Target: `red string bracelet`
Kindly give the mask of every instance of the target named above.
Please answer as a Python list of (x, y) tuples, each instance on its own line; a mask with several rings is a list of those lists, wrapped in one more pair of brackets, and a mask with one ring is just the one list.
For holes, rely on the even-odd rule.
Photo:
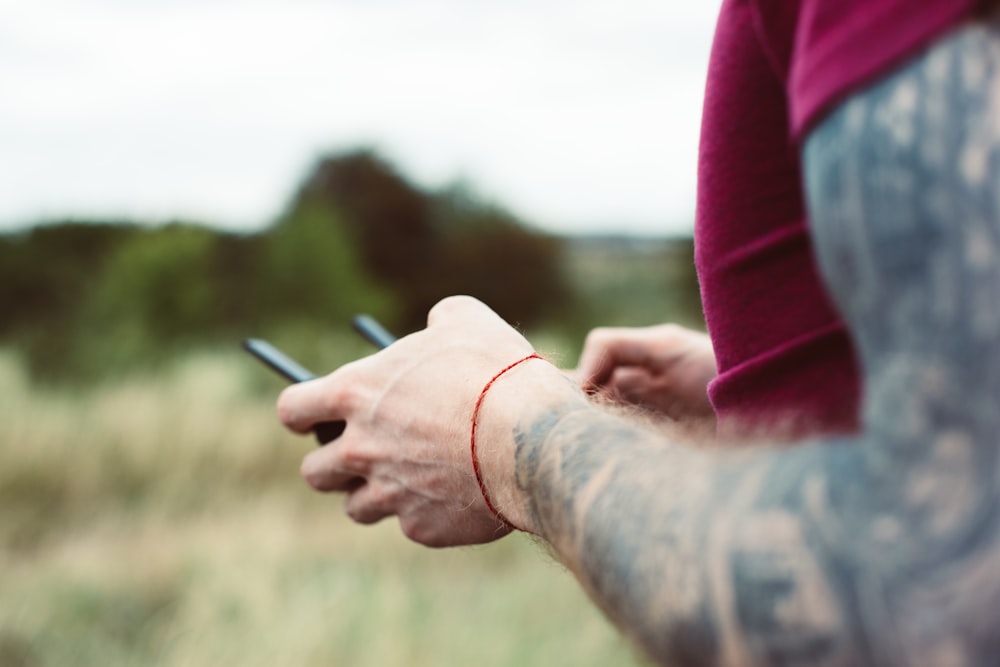
[(513, 524), (493, 505), (483, 481), (477, 454), (476, 434), (479, 412), (486, 395), (494, 383), (502, 376), (514, 368), (532, 359), (544, 359), (539, 354), (533, 353), (502, 369), (486, 383), (477, 400), (472, 414), (471, 427), (471, 441), (470, 446), (473, 470), (480, 490), (487, 507), (491, 512), (505, 527), (514, 528)]

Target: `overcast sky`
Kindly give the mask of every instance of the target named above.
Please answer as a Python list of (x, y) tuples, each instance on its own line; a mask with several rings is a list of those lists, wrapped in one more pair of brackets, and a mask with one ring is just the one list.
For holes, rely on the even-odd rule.
[(694, 207), (696, 148), (706, 65), (718, 0), (493, 0), (0, 0), (0, 228), (56, 217), (132, 217), (144, 220), (194, 219), (233, 228), (257, 228), (273, 219), (320, 154), (361, 145), (374, 146), (408, 178), (434, 188), (460, 178), (527, 220), (552, 231), (672, 232), (689, 230)]

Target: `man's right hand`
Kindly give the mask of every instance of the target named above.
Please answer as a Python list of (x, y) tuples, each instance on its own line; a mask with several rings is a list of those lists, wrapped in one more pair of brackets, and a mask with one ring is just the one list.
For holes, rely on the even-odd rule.
[(669, 324), (644, 328), (596, 328), (587, 336), (576, 373), (577, 380), (586, 391), (606, 391), (616, 400), (645, 407), (677, 420), (714, 420), (714, 413), (707, 394), (707, 385), (716, 374), (716, 362), (710, 339), (706, 334)]

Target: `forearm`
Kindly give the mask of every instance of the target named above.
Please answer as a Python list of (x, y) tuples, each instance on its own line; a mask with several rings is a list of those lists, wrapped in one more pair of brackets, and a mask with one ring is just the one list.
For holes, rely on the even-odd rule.
[[(512, 524), (542, 537), (608, 616), (648, 654), (667, 664), (737, 664), (744, 660), (812, 665), (818, 658), (851, 664), (867, 642), (858, 634), (862, 621), (853, 599), (860, 581), (873, 576), (855, 565), (869, 562), (870, 546), (862, 539), (852, 542), (853, 552), (843, 553), (838, 536), (863, 529), (875, 500), (847, 506), (827, 496), (829, 489), (852, 489), (852, 500), (864, 495), (877, 471), (866, 470), (859, 443), (819, 443), (795, 447), (705, 448), (669, 438), (640, 411), (607, 410), (584, 399), (570, 383), (561, 382), (552, 368), (541, 363), (519, 368), (493, 389), (486, 405), (485, 464), (488, 491)], [(883, 499), (882, 518), (895, 512), (892, 497)]]
[(856, 466), (851, 448), (805, 447), (794, 452), (763, 449), (741, 453), (708, 451), (664, 443), (658, 433), (616, 417), (572, 404), (547, 412), (516, 431), (516, 483), (523, 496), (528, 525), (545, 538), (610, 617), (656, 659), (670, 664), (730, 664), (753, 658), (760, 661), (805, 664), (818, 657), (847, 659), (858, 646), (848, 592), (856, 588), (854, 581), (845, 581), (824, 535), (840, 533), (832, 524), (851, 520), (833, 513), (825, 495), (832, 469)]
[(905, 469), (871, 454), (872, 443), (857, 441), (815, 443), (794, 448), (757, 448), (747, 451), (705, 450), (664, 443), (656, 432), (572, 403), (546, 412), (516, 430), (515, 480), (523, 502), (520, 519), (547, 541), (611, 619), (657, 661), (667, 664), (743, 664), (830, 665), (901, 664), (924, 653), (946, 650), (968, 651), (971, 664), (988, 654), (975, 641), (974, 619), (989, 616), (994, 593), (974, 595), (977, 577), (992, 586), (990, 563), (998, 557), (989, 487), (969, 469), (940, 470), (934, 478), (929, 460)]

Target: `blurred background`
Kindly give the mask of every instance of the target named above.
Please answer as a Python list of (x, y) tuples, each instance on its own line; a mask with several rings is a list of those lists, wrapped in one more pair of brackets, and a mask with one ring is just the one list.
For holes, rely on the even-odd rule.
[(590, 0), (487, 3), (452, 0), (153, 0), (42, 0), (0, 3), (0, 345), (0, 665), (582, 665), (641, 664), (564, 571), (523, 535), (475, 549), (431, 551), (406, 542), (392, 521), (365, 529), (344, 520), (339, 500), (310, 493), (297, 477), (298, 460), (313, 444), (281, 432), (272, 405), (283, 384), (238, 349), (242, 337), (265, 336), (320, 373), (372, 351), (347, 326), (354, 313), (372, 313), (399, 335), (422, 327), (427, 308), (448, 294), (469, 293), (486, 301), (551, 358), (571, 367), (589, 328), (603, 323), (634, 326), (670, 321), (702, 327), (691, 244), (698, 126), (711, 31), (719, 3)]

